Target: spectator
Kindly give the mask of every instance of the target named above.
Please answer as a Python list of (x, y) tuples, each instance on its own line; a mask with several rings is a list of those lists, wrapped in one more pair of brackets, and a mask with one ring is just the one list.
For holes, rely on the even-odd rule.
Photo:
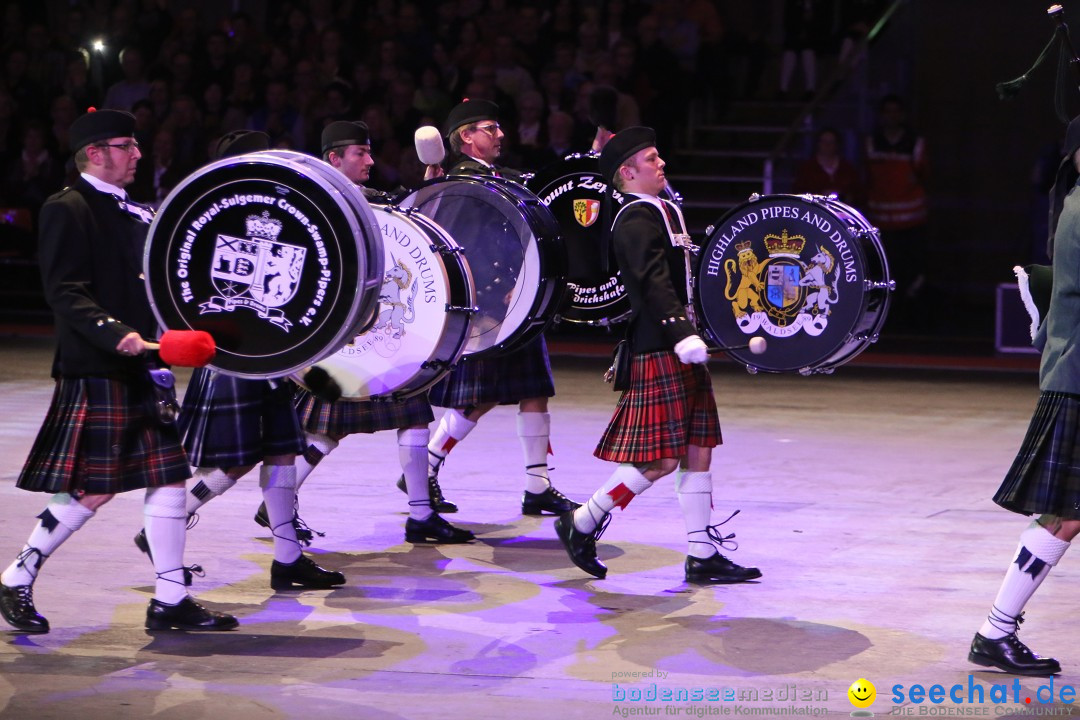
[(120, 53), (120, 64), (124, 78), (109, 87), (104, 100), (104, 107), (126, 111), (130, 111), (137, 101), (148, 97), (150, 93), (150, 84), (145, 75), (145, 68), (142, 51), (136, 46), (127, 46)]
[(860, 184), (856, 168), (841, 154), (841, 136), (835, 129), (827, 127), (820, 129), (816, 135), (813, 153), (798, 167), (793, 187), (794, 193), (808, 193), (818, 195), (826, 195), (835, 194), (841, 201), (851, 204), (857, 204)]

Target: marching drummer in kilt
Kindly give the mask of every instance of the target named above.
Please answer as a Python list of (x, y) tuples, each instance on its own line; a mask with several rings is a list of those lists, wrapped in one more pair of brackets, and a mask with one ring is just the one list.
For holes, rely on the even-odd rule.
[[(187, 594), (183, 561), (187, 515), (184, 509), (184, 481), (190, 476), (189, 465), (167, 407), (161, 414), (149, 370), (162, 364), (142, 339), (157, 337), (157, 327), (142, 281), (142, 253), (152, 212), (128, 201), (124, 188), (132, 182), (140, 151), (133, 137), (136, 119), (126, 112), (105, 110), (80, 116), (70, 127), (70, 143), (81, 178), (47, 201), (41, 211), (39, 253), (45, 295), (54, 313), (58, 345), (53, 367), (56, 387), (48, 413), (16, 485), (25, 490), (54, 493), (17, 559), (0, 574), (0, 612), (9, 624), (26, 633), (48, 633), (50, 623), (34, 608), (32, 586), (45, 560), (117, 493), (145, 489), (144, 516), (147, 543), (154, 550), (155, 589), (145, 617), (148, 630), (227, 630), (237, 627), (237, 618), (205, 609)], [(175, 403), (170, 384), (159, 389), (167, 406)]]
[[(326, 401), (302, 388), (296, 395), (296, 408), (305, 433), (305, 449), (297, 461), (297, 484), (298, 488), (323, 458), (337, 447), (341, 439), (350, 434), (397, 429), (399, 456), (403, 472), (399, 485), (408, 493), (410, 515), (406, 522), (405, 539), (410, 542), (463, 543), (474, 539), (473, 533), (452, 525), (437, 513), (445, 507), (438, 489), (429, 487), (427, 452), (429, 433), (428, 425), (433, 419), (432, 408), (423, 394), (396, 402)], [(363, 187), (373, 163), (369, 130), (364, 122), (337, 121), (326, 126), (321, 135), (323, 158), (364, 191), (365, 195), (374, 202), (387, 202), (387, 197)]]
[[(438, 492), (438, 473), (449, 452), (473, 430), (481, 417), (498, 405), (517, 404), (519, 408), (516, 426), (524, 457), (525, 487), (521, 505), (525, 515), (560, 514), (578, 507), (551, 484), (548, 474), (547, 456), (550, 450), (550, 418), (547, 399), (556, 394), (545, 341), (541, 336), (522, 347), (498, 356), (478, 359), (466, 355), (453, 370), (429, 391), (431, 404), (447, 408), (428, 444), (429, 471), (433, 490)], [(446, 127), (452, 153), (450, 175), (500, 176), (517, 181), (521, 176), (515, 171), (495, 165), (504, 135), (498, 123), (498, 106), (485, 100), (464, 100), (450, 111)], [(485, 268), (472, 267), (479, 293), (485, 290), (481, 276)]]
[[(302, 552), (302, 543), (310, 541), (310, 530), (303, 538), (297, 535), (307, 529), (296, 518), (296, 457), (304, 448), (303, 437), (292, 402), (295, 386), (288, 380), (243, 379), (200, 368), (193, 373), (184, 397), (179, 422), (185, 448), (195, 469), (195, 481), (186, 497), (186, 516), (192, 516), (203, 504), (224, 493), (259, 463), (263, 500), (263, 524), (269, 527), (274, 538), (274, 559), (271, 565), (270, 582), (273, 589), (308, 588), (331, 588), (345, 583), (344, 574), (322, 568)], [(214, 160), (269, 149), (269, 136), (264, 132), (239, 130), (220, 138), (214, 149)], [(154, 557), (141, 531), (134, 540), (138, 547)]]
[(612, 224), (613, 249), (632, 307), (628, 336), (632, 355), (628, 390), (623, 391), (608, 427), (596, 449), (595, 456), (620, 464), (612, 475), (581, 508), (560, 515), (554, 526), (573, 564), (595, 577), (604, 578), (608, 568), (596, 558), (596, 544), (616, 506), (624, 509), (634, 497), (650, 488), (655, 481), (681, 468), (675, 487), (684, 516), (689, 546), (685, 567), (686, 581), (704, 583), (737, 583), (761, 577), (759, 569), (737, 566), (718, 551), (735, 536), (719, 534), (718, 525), (710, 525), (712, 505), (712, 477), (710, 471), (712, 449), (722, 442), (717, 410), (707, 366), (708, 350), (688, 316), (684, 247), (675, 245), (675, 234), (684, 234), (679, 214), (658, 197), (665, 187), (664, 163), (658, 153), (653, 129), (633, 126), (615, 134), (604, 147), (599, 162), (604, 181), (628, 197)]
[(1021, 448), (993, 500), (1004, 508), (1027, 515), (1040, 514), (1020, 535), (1020, 541), (987, 618), (972, 640), (969, 661), (1023, 675), (1048, 675), (1062, 672), (1058, 660), (1036, 656), (1016, 635), (1023, 618), (1023, 608), (1080, 532), (1080, 357), (1075, 350), (1080, 338), (1080, 196), (1077, 185), (1080, 174), (1080, 115), (1068, 125), (1063, 156), (1050, 196), (1051, 204), (1050, 233), (1053, 280), (1049, 306), (1033, 342), (1041, 351), (1040, 396)]

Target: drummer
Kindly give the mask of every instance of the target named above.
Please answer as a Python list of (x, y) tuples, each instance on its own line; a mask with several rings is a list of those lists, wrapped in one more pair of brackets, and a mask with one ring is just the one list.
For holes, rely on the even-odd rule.
[[(406, 521), (405, 539), (410, 542), (463, 543), (475, 539), (472, 532), (453, 526), (437, 512), (455, 512), (457, 507), (443, 499), (436, 483), (429, 484), (427, 449), (430, 434), (428, 424), (435, 418), (425, 395), (421, 395), (395, 402), (326, 401), (317, 398), (302, 388), (296, 395), (296, 407), (305, 435), (305, 449), (296, 462), (298, 488), (323, 458), (337, 447), (341, 439), (350, 434), (396, 429), (400, 461), (403, 473), (399, 484), (409, 497), (409, 517)], [(362, 122), (336, 121), (326, 126), (321, 135), (322, 158), (360, 188), (372, 202), (387, 202), (374, 191), (364, 187), (374, 163), (368, 126)]]
[[(522, 347), (497, 357), (476, 359), (465, 356), (455, 369), (430, 390), (430, 403), (448, 409), (441, 418), (428, 445), (429, 472), (433, 486), (437, 487), (438, 473), (449, 452), (473, 430), (480, 418), (499, 404), (518, 404), (517, 431), (524, 454), (525, 486), (521, 507), (525, 515), (561, 514), (579, 507), (550, 484), (547, 459), (550, 446), (550, 418), (547, 399), (554, 395), (554, 385), (545, 339), (541, 336)], [(445, 130), (451, 149), (449, 174), (505, 177), (516, 181), (522, 177), (519, 172), (496, 165), (504, 135), (498, 123), (498, 105), (488, 101), (467, 99), (450, 110)]]
[(604, 181), (632, 199), (621, 207), (612, 224), (612, 243), (632, 307), (629, 337), (632, 354), (630, 385), (621, 396), (611, 420), (594, 454), (620, 465), (582, 508), (562, 514), (554, 526), (573, 564), (595, 577), (604, 578), (608, 568), (596, 558), (596, 542), (607, 525), (614, 507), (625, 508), (634, 497), (650, 488), (655, 481), (682, 468), (675, 484), (686, 527), (689, 553), (684, 565), (686, 581), (701, 583), (737, 583), (761, 577), (759, 569), (738, 566), (718, 551), (734, 535), (721, 536), (717, 525), (710, 525), (712, 505), (711, 449), (723, 442), (708, 368), (708, 350), (688, 316), (684, 248), (676, 247), (670, 224), (681, 225), (680, 214), (658, 197), (666, 186), (663, 160), (659, 157), (653, 129), (633, 126), (613, 135), (600, 155), (600, 170)]
[[(297, 486), (295, 456), (304, 449), (303, 436), (292, 404), (293, 386), (289, 381), (239, 379), (200, 367), (193, 373), (184, 398), (178, 423), (190, 461), (195, 466), (194, 479), (186, 495), (186, 509), (189, 516), (207, 502), (223, 493), (261, 462), (260, 479), (266, 517), (264, 523), (270, 527), (274, 538), (274, 559), (270, 569), (271, 585), (274, 589), (304, 588), (330, 588), (346, 583), (342, 573), (323, 569), (302, 552), (295, 511)], [(215, 159), (269, 149), (269, 136), (264, 132), (239, 130), (220, 138), (214, 149)], [(150, 554), (143, 530), (135, 538), (136, 546)]]

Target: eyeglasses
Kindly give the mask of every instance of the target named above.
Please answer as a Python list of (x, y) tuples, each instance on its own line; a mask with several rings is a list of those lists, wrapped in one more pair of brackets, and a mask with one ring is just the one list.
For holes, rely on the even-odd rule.
[(481, 126), (477, 126), (475, 129), (486, 133), (493, 137), (497, 134), (501, 127), (499, 123), (493, 123), (493, 124)]
[(116, 148), (121, 150), (126, 153), (130, 153), (134, 149), (139, 149), (140, 145), (137, 141), (133, 140), (128, 142), (117, 144), (95, 144), (95, 147), (104, 148)]

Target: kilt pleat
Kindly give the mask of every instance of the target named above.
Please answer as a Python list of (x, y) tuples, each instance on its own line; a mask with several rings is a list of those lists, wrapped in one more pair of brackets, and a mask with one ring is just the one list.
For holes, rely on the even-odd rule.
[(625, 463), (642, 463), (664, 458), (680, 458), (685, 455), (689, 446), (714, 447), (722, 443), (721, 431), (709, 373), (705, 365), (688, 365), (681, 363), (672, 351), (635, 354), (632, 359), (630, 387), (621, 395), (609, 424), (593, 453), (601, 459)]
[(489, 403), (512, 404), (528, 398), (551, 397), (555, 395), (554, 383), (545, 338), (541, 335), (520, 348), (501, 355), (476, 359), (466, 356), (452, 371), (433, 386), (429, 392), (429, 399), (432, 405), (447, 408), (461, 408)]
[(396, 402), (360, 402), (343, 400), (330, 403), (318, 399), (302, 388), (296, 394), (296, 408), (301, 426), (305, 431), (336, 437), (357, 433), (370, 433), (387, 430), (406, 428), (431, 423), (434, 417), (426, 395), (422, 394)]
[(306, 445), (292, 401), (294, 386), (284, 380), (276, 387), (266, 380), (250, 380), (223, 375), (207, 369), (197, 369), (192, 375), (182, 404), (178, 426), (192, 465), (202, 467), (230, 468), (259, 463), (265, 456), (301, 453)]
[(1023, 514), (1053, 514), (1066, 519), (1080, 519), (1080, 414), (1080, 396), (1057, 392), (1043, 391), (1040, 396), (1024, 439), (1015, 459), (993, 499), (1004, 508)]
[(42, 492), (84, 492), (90, 494), (110, 494), (180, 482), (190, 477), (190, 468), (175, 426), (162, 426), (144, 410), (145, 389), (133, 383), (107, 378), (61, 378), (57, 382), (47, 415), (17, 481), (17, 488)]

